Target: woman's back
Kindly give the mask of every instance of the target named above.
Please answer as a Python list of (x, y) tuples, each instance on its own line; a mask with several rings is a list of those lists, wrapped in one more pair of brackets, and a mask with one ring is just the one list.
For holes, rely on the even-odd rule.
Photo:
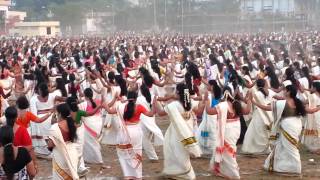
[(23, 179), (28, 179), (26, 167), (32, 160), (30, 155), (28, 151), (23, 147), (16, 147), (18, 148), (14, 148), (14, 160), (11, 162), (5, 162), (5, 159), (4, 154), (2, 149), (1, 152), (1, 164), (2, 168), (5, 173), (6, 178), (10, 178), (8, 177), (12, 175), (13, 179), (19, 179), (25, 180)]

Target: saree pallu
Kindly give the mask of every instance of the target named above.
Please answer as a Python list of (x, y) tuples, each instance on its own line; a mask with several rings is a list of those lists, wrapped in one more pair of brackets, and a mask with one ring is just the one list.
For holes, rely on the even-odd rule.
[(158, 157), (154, 148), (154, 146), (158, 146), (163, 145), (164, 137), (162, 133), (160, 128), (156, 125), (155, 118), (156, 117), (148, 117), (144, 115), (141, 115), (141, 120), (140, 124), (143, 134), (143, 148), (149, 159), (157, 160), (159, 158)]
[(217, 119), (217, 140), (214, 160), (211, 160), (211, 166), (213, 171), (216, 175), (221, 176), (228, 178), (235, 179), (240, 179), (239, 167), (236, 160), (237, 142), (240, 136), (241, 129), (240, 120), (239, 118), (231, 119), (227, 119), (228, 109), (228, 102), (221, 102), (217, 107), (218, 114)]
[[(140, 120), (141, 118), (140, 124), (143, 134), (143, 147), (144, 151), (148, 157), (150, 159), (154, 160), (158, 160), (158, 157), (155, 151), (154, 146), (158, 146), (163, 145), (164, 137), (161, 130), (156, 123), (154, 115), (153, 117), (149, 117), (142, 114), (141, 113)], [(151, 111), (149, 103), (148, 103), (144, 97), (145, 96), (139, 96), (137, 100), (137, 103), (142, 105), (149, 111)]]
[(299, 141), (299, 137), (301, 133), (302, 127), (301, 118), (295, 117), (288, 117), (281, 120), (279, 130), (278, 138), (275, 142), (275, 146), (273, 150), (269, 155), (264, 164), (264, 168), (269, 171), (273, 171), (283, 173), (292, 173), (301, 174), (301, 164), (299, 151), (298, 147)]
[(165, 134), (164, 145), (164, 166), (163, 173), (175, 179), (194, 179), (196, 178), (190, 159), (190, 154), (196, 157), (201, 157), (201, 150), (194, 136), (193, 131), (194, 123), (192, 115), (188, 118), (182, 116), (186, 113), (192, 113), (190, 112), (185, 112), (182, 106), (179, 102), (175, 101), (165, 106), (165, 110), (168, 114), (171, 122)]
[[(302, 136), (302, 142), (307, 148), (309, 150), (312, 152), (315, 152), (320, 150), (320, 113), (318, 112), (315, 113), (306, 115), (308, 116), (304, 124), (304, 128)], [(320, 104), (320, 98), (315, 94), (310, 94), (308, 100), (309, 98), (309, 107), (312, 108), (313, 108)]]
[(75, 180), (79, 179), (77, 172), (77, 170), (79, 159), (75, 143), (69, 142), (65, 142), (62, 135), (59, 127), (58, 124), (55, 124), (50, 128), (49, 133), (49, 137), (53, 142), (55, 145), (52, 152), (52, 161), (53, 179), (58, 180)]
[(101, 147), (99, 141), (102, 125), (102, 120), (100, 116), (93, 116), (84, 118), (84, 123), (83, 121), (84, 129), (84, 138), (83, 157), (85, 162), (99, 164), (103, 163), (103, 160), (101, 152)]

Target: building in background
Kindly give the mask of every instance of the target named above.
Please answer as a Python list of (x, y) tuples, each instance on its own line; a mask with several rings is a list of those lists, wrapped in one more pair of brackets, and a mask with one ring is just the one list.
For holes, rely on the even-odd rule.
[(10, 29), (9, 34), (13, 36), (41, 36), (52, 37), (60, 35), (60, 22), (58, 21), (40, 21), (38, 22), (21, 22), (15, 23), (15, 24), (14, 28)]
[(11, 0), (0, 0), (0, 33), (1, 35), (6, 34), (7, 30), (6, 22), (8, 17), (9, 6), (11, 5)]
[(262, 13), (266, 12), (275, 13), (279, 13), (288, 15), (288, 13), (294, 13), (296, 10), (296, 5), (295, 0), (241, 0), (241, 11), (247, 13)]
[(83, 27), (82, 29), (84, 34), (102, 34), (106, 32), (110, 32), (114, 31), (115, 28), (114, 23), (114, 17), (115, 13), (113, 11), (112, 7), (109, 7), (112, 9), (108, 11), (110, 12), (93, 12), (86, 14), (83, 25)]

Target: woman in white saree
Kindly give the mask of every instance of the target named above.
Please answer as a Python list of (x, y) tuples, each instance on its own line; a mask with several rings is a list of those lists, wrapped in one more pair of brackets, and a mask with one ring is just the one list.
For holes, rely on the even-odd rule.
[(240, 179), (239, 168), (236, 159), (237, 146), (236, 145), (238, 140), (240, 136), (240, 116), (250, 113), (251, 109), (251, 102), (247, 100), (247, 106), (244, 108), (241, 107), (241, 103), (238, 97), (239, 97), (238, 92), (234, 93), (233, 86), (231, 85), (226, 87), (225, 87), (222, 99), (220, 103), (214, 108), (211, 108), (208, 99), (206, 99), (206, 110), (209, 115), (213, 115), (217, 114), (216, 139), (216, 146), (214, 155), (213, 159), (210, 164), (212, 170), (216, 175), (232, 179)]
[[(198, 143), (202, 151), (203, 155), (210, 155), (214, 156), (214, 152), (216, 144), (216, 123), (217, 115), (210, 115), (206, 113), (206, 111), (203, 112), (202, 120), (197, 131), (196, 136)], [(220, 100), (222, 94), (222, 90), (221, 89), (218, 85), (216, 80), (210, 80), (209, 83), (209, 88), (207, 89), (213, 93), (209, 93), (208, 99), (209, 98), (210, 107), (212, 108), (217, 106)]]
[(286, 88), (286, 100), (282, 100), (273, 102), (272, 105), (264, 105), (260, 104), (253, 100), (253, 104), (266, 111), (272, 111), (274, 120), (272, 127), (270, 139), (274, 140), (274, 147), (272, 151), (269, 155), (265, 162), (264, 166), (265, 170), (283, 173), (301, 174), (301, 166), (300, 155), (298, 147), (299, 141), (299, 137), (301, 133), (302, 127), (302, 117), (307, 113), (305, 112), (312, 113), (317, 112), (320, 108), (309, 109), (311, 108), (305, 108), (303, 104), (297, 97), (297, 90), (291, 81), (285, 81), (284, 84)]
[[(146, 115), (141, 115), (141, 123), (140, 123), (143, 134), (143, 148), (146, 154), (150, 160), (158, 160), (158, 157), (154, 148), (154, 146), (158, 146), (163, 145), (164, 136), (163, 135), (161, 130), (157, 125), (155, 120), (155, 116), (151, 117), (145, 116)], [(137, 98), (137, 103), (142, 105), (149, 111), (151, 111), (152, 106), (152, 102), (154, 98), (151, 94), (148, 87), (144, 84), (143, 83), (140, 87), (140, 91), (142, 95)]]
[(192, 108), (189, 90), (185, 84), (181, 83), (178, 84), (176, 89), (177, 93), (175, 100), (164, 107), (164, 111), (159, 109), (157, 111), (160, 116), (168, 115), (171, 122), (165, 134), (164, 147), (164, 166), (163, 173), (171, 178), (178, 179), (197, 179), (195, 174), (190, 160), (190, 156), (197, 157), (201, 157), (201, 150), (195, 138), (194, 132), (194, 116), (192, 115), (193, 111), (197, 112), (197, 110)]
[(80, 162), (78, 168), (78, 174), (81, 176), (85, 175), (88, 171), (88, 170), (85, 166), (83, 155), (84, 137), (84, 130), (83, 119), (86, 117), (95, 115), (97, 111), (99, 111), (101, 107), (99, 106), (98, 106), (90, 112), (83, 111), (79, 109), (77, 99), (74, 97), (68, 97), (66, 101), (71, 111), (71, 117), (74, 119), (76, 127), (77, 127), (77, 141), (75, 142), (79, 158), (80, 158)]
[(117, 103), (115, 108), (110, 108), (108, 103), (105, 107), (109, 114), (117, 114), (121, 120), (120, 127), (117, 138), (117, 153), (124, 176), (125, 179), (142, 179), (142, 138), (143, 134), (139, 123), (142, 115), (150, 117), (154, 117), (154, 111), (149, 111), (141, 105), (136, 103), (137, 97), (137, 93), (133, 91), (129, 91), (127, 97), (128, 99), (126, 103)]
[[(111, 145), (115, 145), (117, 144), (116, 140), (117, 134), (119, 130), (119, 120), (116, 114), (110, 114), (103, 110), (103, 114), (104, 126), (102, 133), (101, 144)], [(103, 80), (100, 76), (99, 78), (101, 82), (104, 87), (102, 91), (101, 91), (104, 102), (110, 102), (115, 98), (119, 96), (121, 92), (120, 86), (117, 83), (115, 79), (116, 77), (114, 72), (110, 70), (107, 74), (108, 79), (107, 81)]]
[[(37, 96), (33, 96), (30, 101), (30, 109), (33, 114), (39, 116), (37, 117), (41, 118), (45, 116), (49, 113), (51, 112), (55, 105), (55, 101), (62, 101), (65, 99), (64, 98), (57, 96), (52, 93), (49, 93), (49, 90), (47, 84), (43, 83), (39, 85), (39, 95)], [(31, 122), (30, 125), (30, 129), (31, 133), (30, 134), (32, 139), (32, 143), (35, 149), (35, 152), (45, 157), (46, 157), (51, 153), (47, 150), (47, 146), (45, 141), (44, 140), (44, 136), (48, 136), (48, 131), (51, 125), (52, 115), (50, 115), (45, 121), (41, 123), (37, 123)]]
[[(307, 148), (311, 152), (319, 154), (320, 152), (320, 112), (317, 112), (313, 114), (308, 114), (304, 127), (304, 130), (302, 138), (302, 142)], [(308, 97), (309, 107), (312, 108), (316, 107), (320, 105), (320, 82), (313, 82), (313, 87), (312, 92)]]
[[(270, 152), (269, 145), (269, 134), (271, 129), (272, 121), (273, 123), (272, 113), (267, 111), (263, 111), (263, 110), (259, 108), (255, 108), (252, 115), (252, 119), (247, 130), (242, 147), (242, 152), (249, 154), (267, 154)], [(272, 100), (273, 92), (267, 89), (266, 82), (264, 79), (258, 79), (256, 83), (257, 84), (257, 88), (253, 94), (255, 101), (265, 105), (271, 104)]]
[(76, 147), (74, 142), (76, 141), (77, 136), (76, 131), (76, 127), (74, 121), (71, 116), (69, 108), (67, 104), (61, 104), (57, 106), (58, 123), (52, 125), (49, 131), (49, 139), (46, 140), (48, 145), (48, 149), (52, 151), (52, 163), (53, 179), (58, 180), (76, 180), (80, 178), (77, 173), (77, 169), (79, 161), (79, 157), (78, 156)]
[[(84, 136), (83, 157), (85, 162), (94, 164), (98, 164), (103, 165), (103, 160), (101, 152), (101, 147), (99, 141), (101, 135), (103, 124), (102, 116), (100, 110), (99, 110), (92, 116), (83, 118)], [(92, 89), (88, 88), (84, 90), (85, 100), (83, 103), (79, 104), (79, 109), (83, 111), (90, 112), (94, 110), (94, 109), (102, 104), (99, 100), (93, 100), (93, 93)]]

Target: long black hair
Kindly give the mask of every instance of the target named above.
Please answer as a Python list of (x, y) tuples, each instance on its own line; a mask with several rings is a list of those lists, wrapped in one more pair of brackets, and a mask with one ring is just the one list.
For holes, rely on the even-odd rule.
[(68, 96), (67, 91), (66, 89), (64, 80), (61, 78), (57, 78), (56, 81), (56, 88), (59, 89), (63, 97), (67, 97)]
[(72, 112), (76, 112), (80, 109), (79, 108), (77, 104), (77, 99), (74, 97), (68, 97), (66, 101), (66, 103), (67, 103), (69, 107)]
[(13, 175), (10, 171), (9, 173), (8, 170), (14, 169), (15, 164), (14, 161), (14, 151), (12, 143), (13, 143), (14, 136), (14, 132), (12, 127), (7, 125), (6, 126), (2, 126), (0, 129), (0, 143), (4, 148), (4, 162), (5, 166), (4, 170), (8, 179), (13, 179)]
[(192, 107), (191, 104), (191, 102), (189, 90), (185, 83), (180, 83), (178, 84), (177, 84), (176, 88), (179, 99), (179, 100), (182, 104), (185, 110), (186, 111), (190, 111)]
[(122, 77), (121, 75), (116, 75), (115, 78), (116, 83), (118, 84), (121, 90), (120, 95), (121, 96), (126, 96), (128, 91), (127, 88), (126, 82)]
[(299, 116), (304, 116), (306, 115), (306, 111), (304, 106), (301, 100), (297, 98), (297, 88), (293, 85), (288, 85), (290, 86), (286, 86), (286, 90), (289, 92), (289, 96), (293, 99), (296, 107), (296, 115)]
[(13, 127), (18, 116), (18, 112), (16, 108), (17, 107), (11, 106), (9, 107), (5, 110), (6, 124), (9, 126)]
[(93, 99), (93, 92), (91, 88), (86, 88), (84, 91), (85, 98), (86, 96), (90, 101), (92, 105), (93, 108), (96, 108), (97, 106)]
[(266, 83), (264, 79), (258, 79), (256, 82), (257, 87), (258, 91), (260, 91), (266, 98), (267, 96), (267, 94), (264, 89), (265, 85), (265, 83)]
[(212, 87), (213, 92), (215, 99), (220, 99), (222, 95), (222, 93), (221, 89), (216, 80), (210, 80), (209, 83)]
[(320, 82), (313, 82), (313, 84), (312, 85), (315, 90), (319, 93), (320, 93)]
[(188, 72), (185, 74), (185, 83), (189, 90), (189, 93), (192, 95), (196, 94), (195, 93), (195, 86), (193, 85), (192, 78), (192, 74)]
[[(240, 101), (240, 99), (238, 95), (235, 95), (233, 98), (235, 99), (230, 98), (232, 97), (228, 97), (224, 100), (226, 100), (232, 103), (232, 106), (234, 110), (236, 115), (239, 117), (243, 115), (242, 111), (242, 107)], [(224, 87), (223, 92), (224, 94), (227, 91), (229, 91), (231, 96), (232, 93), (231, 88), (229, 86), (225, 86), (227, 87)]]
[(150, 91), (146, 84), (143, 83), (140, 87), (141, 94), (144, 96), (148, 103), (149, 103), (150, 107), (152, 107), (151, 100), (152, 102), (152, 99)]
[(152, 70), (156, 73), (157, 73), (157, 74), (160, 80), (161, 76), (161, 72), (158, 61), (157, 62), (157, 58), (152, 56), (151, 58), (150, 56), (150, 62)]
[(140, 73), (142, 74), (144, 83), (149, 87), (153, 87), (152, 86), (154, 82), (154, 79), (150, 74), (148, 70), (143, 67), (140, 67), (139, 70)]
[(292, 67), (290, 67), (286, 69), (285, 73), (286, 77), (286, 80), (290, 80), (291, 81), (293, 85), (298, 86), (298, 82), (295, 78), (294, 75), (294, 71)]
[(41, 83), (38, 88), (39, 88), (39, 92), (38, 90), (40, 96), (43, 97), (43, 98), (48, 96), (49, 95), (49, 91), (48, 86), (46, 83)]
[(128, 120), (132, 118), (134, 114), (135, 108), (135, 104), (137, 97), (137, 93), (134, 91), (129, 91), (127, 95), (128, 103), (124, 112), (123, 118), (124, 120)]
[(244, 71), (244, 75), (248, 75), (251, 79), (250, 71), (248, 66), (243, 66), (242, 69)]
[(76, 78), (74, 74), (73, 73), (69, 75), (69, 81), (71, 86), (70, 87), (70, 92), (71, 96), (77, 98), (77, 90), (75, 86), (75, 83), (74, 82)]
[(270, 79), (270, 86), (275, 89), (278, 89), (280, 87), (280, 83), (278, 78), (274, 71), (271, 67), (267, 66), (265, 70), (267, 75)]
[(107, 76), (110, 83), (114, 84), (115, 80), (115, 73), (112, 71), (110, 71)]
[(67, 121), (67, 125), (69, 130), (69, 137), (71, 142), (74, 142), (77, 138), (76, 130), (76, 126), (75, 126), (73, 118), (72, 119), (71, 114), (69, 106), (65, 103), (58, 105), (56, 109), (57, 109), (57, 111), (61, 116), (61, 117)]

